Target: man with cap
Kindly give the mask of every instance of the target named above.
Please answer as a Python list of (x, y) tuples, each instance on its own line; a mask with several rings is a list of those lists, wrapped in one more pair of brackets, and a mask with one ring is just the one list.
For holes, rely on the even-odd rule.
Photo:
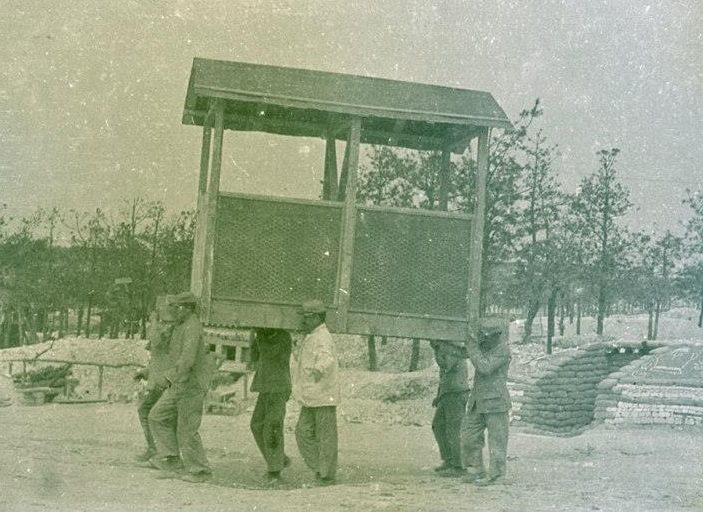
[[(470, 393), (467, 409), (465, 448), (464, 452), (467, 464), (475, 469), (476, 473), (466, 476), (464, 480), (482, 485), (502, 482), (506, 469), (509, 422), (508, 410), (512, 407), (507, 385), (508, 366), (512, 357), (507, 343), (507, 329), (496, 322), (490, 323), (486, 321), (479, 330), (478, 339), (469, 338), (466, 343), (467, 354), (475, 369), (473, 388)], [(488, 440), (489, 468), (486, 474), (482, 453), (485, 442), (483, 437), (487, 434)]]
[(335, 483), (338, 453), (338, 441), (336, 407), (340, 399), (338, 376), (338, 362), (332, 337), (325, 324), (326, 308), (320, 300), (314, 300), (303, 303), (301, 311), (303, 318), (303, 330), (306, 334), (295, 353), (292, 368), (293, 397), (302, 405), (295, 432), (298, 449), (304, 461), (315, 473), (316, 482), (320, 485), (330, 485)]
[(469, 391), (468, 368), (464, 343), (458, 342), (433, 340), (430, 342), (439, 370), (439, 382), (437, 394), (432, 403), (436, 408), (432, 423), (432, 430), (439, 449), (442, 464), (434, 470), (441, 476), (450, 477), (459, 477), (466, 474), (463, 462), (461, 435)]
[(149, 364), (146, 368), (138, 370), (134, 376), (134, 380), (147, 380), (146, 386), (140, 396), (137, 412), (147, 445), (146, 452), (137, 456), (137, 460), (145, 462), (156, 454), (156, 447), (148, 420), (149, 413), (163, 393), (167, 386), (165, 374), (175, 363), (170, 356), (169, 350), (170, 342), (174, 327), (174, 314), (170, 303), (174, 296), (158, 296), (155, 310), (151, 313), (147, 335), (148, 341), (145, 348), (150, 352)]
[(212, 475), (199, 432), (202, 419), (204, 401), (215, 365), (213, 356), (203, 341), (203, 329), (196, 313), (197, 299), (190, 291), (175, 295), (171, 303), (175, 311), (175, 325), (171, 340), (169, 352), (176, 362), (166, 373), (167, 388), (149, 414), (149, 424), (153, 434), (158, 454), (149, 460), (152, 466), (178, 476), (182, 479), (194, 483), (206, 481)]

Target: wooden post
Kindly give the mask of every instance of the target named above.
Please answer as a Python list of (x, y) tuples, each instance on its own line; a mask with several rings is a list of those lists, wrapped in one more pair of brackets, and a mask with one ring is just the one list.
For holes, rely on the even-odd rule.
[(209, 322), (210, 315), (212, 280), (212, 270), (217, 208), (220, 182), (224, 127), (224, 107), (221, 100), (216, 100), (213, 107), (214, 113), (214, 140), (207, 193), (207, 203), (205, 209), (205, 214), (203, 234), (203, 265), (201, 286), (199, 295), (202, 308), (201, 313), (201, 318), (205, 323)]
[(207, 201), (207, 185), (210, 161), (210, 151), (212, 135), (212, 128), (206, 124), (203, 127), (200, 168), (197, 203), (196, 210), (196, 228), (194, 240), (194, 254), (191, 271), (191, 291), (197, 296), (202, 295), (203, 271), (203, 264), (205, 245), (205, 240)]
[(351, 276), (356, 217), (356, 196), (358, 163), (361, 129), (361, 119), (357, 117), (352, 119), (349, 140), (347, 144), (346, 159), (347, 178), (345, 192), (345, 202), (343, 210), (342, 229), (342, 234), (339, 263), (338, 284), (335, 294), (335, 303), (337, 307), (337, 316), (336, 329), (345, 333), (350, 299), (350, 292)]
[(440, 175), (440, 182), (438, 204), (439, 211), (447, 211), (448, 205), (449, 186), (451, 165), (451, 152), (449, 148), (445, 148), (442, 153)]
[(486, 193), (488, 170), (488, 142), (489, 128), (482, 128), (478, 134), (477, 166), (476, 199), (472, 224), (469, 260), (469, 284), (467, 296), (468, 300), (467, 309), (468, 330), (467, 335), (473, 338), (479, 326), (481, 291), (482, 259), (486, 202)]
[(328, 135), (326, 141), (325, 161), (324, 166), (323, 191), (322, 198), (324, 200), (335, 200), (337, 197), (337, 174), (336, 141), (335, 137), (331, 135)]
[[(349, 164), (351, 145), (349, 140), (348, 140), (345, 147), (345, 151), (343, 159), (342, 168), (341, 173), (339, 179), (339, 184), (337, 196), (337, 201), (344, 201), (346, 197), (347, 184), (348, 180), (349, 172)], [(351, 141), (351, 134), (350, 139)]]

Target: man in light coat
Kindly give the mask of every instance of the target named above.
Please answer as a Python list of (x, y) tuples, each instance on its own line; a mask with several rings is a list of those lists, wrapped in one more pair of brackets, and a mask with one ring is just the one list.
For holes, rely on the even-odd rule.
[[(465, 480), (482, 485), (501, 482), (505, 474), (507, 454), (509, 422), (509, 413), (511, 402), (507, 384), (508, 370), (511, 356), (507, 341), (507, 328), (497, 323), (490, 324), (486, 323), (480, 330), (478, 340), (470, 338), (466, 344), (467, 354), (475, 369), (473, 388), (470, 393), (467, 408), (465, 447), (466, 465), (475, 468), (476, 474), (467, 476)], [(482, 454), (485, 443), (484, 436), (488, 435), (489, 470), (486, 474)]]
[(172, 336), (169, 350), (176, 362), (166, 373), (167, 388), (149, 414), (149, 424), (155, 440), (157, 455), (149, 460), (153, 466), (177, 475), (182, 467), (185, 472), (180, 475), (181, 479), (195, 483), (207, 481), (211, 475), (211, 470), (199, 432), (203, 413), (204, 401), (215, 365), (215, 359), (204, 342), (202, 326), (196, 313), (197, 299), (191, 292), (184, 292), (174, 297), (172, 304), (175, 310), (176, 323)]
[(302, 307), (304, 338), (295, 352), (292, 367), (292, 375), (293, 397), (302, 405), (295, 432), (297, 445), (302, 458), (315, 474), (316, 482), (320, 485), (330, 485), (335, 483), (338, 454), (338, 438), (336, 409), (340, 399), (338, 375), (338, 362), (332, 337), (325, 324), (326, 308), (320, 300), (313, 300), (304, 303)]
[(136, 372), (134, 376), (135, 380), (147, 379), (146, 387), (140, 395), (137, 412), (147, 445), (146, 451), (136, 457), (138, 461), (146, 462), (156, 454), (156, 447), (148, 420), (149, 413), (167, 387), (166, 372), (172, 367), (175, 362), (169, 351), (170, 342), (174, 327), (174, 315), (170, 302), (174, 296), (158, 296), (156, 307), (150, 318), (149, 326), (147, 332), (148, 341), (145, 348), (150, 352), (150, 359), (147, 367)]

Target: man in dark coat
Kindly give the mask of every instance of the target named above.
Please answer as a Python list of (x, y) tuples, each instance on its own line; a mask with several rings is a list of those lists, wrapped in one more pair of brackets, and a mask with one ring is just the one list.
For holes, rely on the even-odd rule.
[(432, 423), (432, 430), (439, 449), (442, 464), (435, 469), (441, 476), (452, 477), (462, 476), (466, 471), (463, 465), (461, 434), (469, 391), (468, 370), (466, 359), (466, 350), (463, 343), (457, 343), (449, 341), (432, 341), (431, 344), (439, 370), (439, 382), (437, 395), (432, 404), (436, 409)]
[(291, 393), (290, 361), (292, 342), (290, 333), (284, 329), (258, 328), (255, 332), (255, 338), (252, 344), (250, 360), (256, 371), (250, 390), (259, 393), (250, 423), (250, 427), (256, 443), (267, 464), (268, 485), (274, 485), (280, 482), (280, 471), (290, 463), (284, 451), (284, 421), (286, 410), (286, 405)]
[[(473, 389), (470, 394), (467, 409), (465, 448), (467, 466), (471, 466), (476, 470), (475, 474), (467, 476), (465, 480), (482, 485), (501, 482), (505, 474), (507, 454), (509, 421), (509, 413), (511, 402), (507, 386), (507, 376), (511, 356), (507, 341), (507, 327), (497, 323), (486, 324), (479, 330), (478, 341), (470, 337), (466, 344), (467, 354), (475, 369)], [(482, 454), (485, 442), (484, 437), (486, 433), (488, 438), (489, 470), (486, 474)]]

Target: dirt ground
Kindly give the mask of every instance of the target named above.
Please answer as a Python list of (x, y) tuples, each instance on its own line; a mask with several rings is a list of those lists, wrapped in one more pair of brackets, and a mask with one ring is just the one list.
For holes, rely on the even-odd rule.
[(507, 482), (503, 485), (479, 488), (456, 480), (437, 477), (431, 469), (439, 462), (430, 427), (340, 422), (340, 465), (337, 486), (314, 488), (312, 476), (299, 457), (290, 424), (285, 442), (294, 464), (285, 472), (286, 486), (280, 489), (263, 489), (261, 481), (265, 468), (248, 430), (249, 415), (228, 416), (206, 415), (201, 432), (214, 470), (212, 482), (198, 485), (159, 477), (159, 473), (132, 461), (143, 446), (134, 404), (98, 403), (92, 404), (49, 404), (41, 406), (12, 406), (0, 408), (0, 461), (0, 510), (15, 511), (157, 511), (164, 510), (217, 512), (234, 510), (415, 511), (464, 510), (510, 511), (658, 511), (703, 510), (703, 432), (699, 429), (674, 429), (670, 427), (618, 428), (599, 426), (572, 438), (532, 435), (515, 429), (511, 431)]

